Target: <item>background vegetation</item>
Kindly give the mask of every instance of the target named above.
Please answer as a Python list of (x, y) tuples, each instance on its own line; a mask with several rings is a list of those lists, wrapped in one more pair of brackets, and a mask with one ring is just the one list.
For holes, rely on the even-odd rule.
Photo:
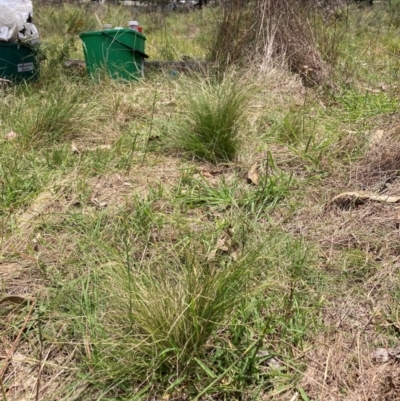
[[(317, 7), (307, 2), (269, 1), (235, 2), (205, 7), (202, 11), (155, 11), (112, 4), (35, 4), (35, 20), (41, 35), (41, 73), (38, 81), (0, 89), (0, 387), (2, 400), (397, 400), (400, 388), (396, 348), (399, 342), (399, 217), (398, 213), (400, 140), (398, 76), (400, 69), (400, 4), (394, 1), (369, 6), (326, 1)], [(99, 82), (91, 81), (82, 65), (69, 60), (84, 60), (78, 33), (99, 28), (105, 23), (124, 27), (130, 19), (138, 19), (147, 37), (146, 50), (151, 60), (176, 62), (147, 64), (145, 78), (137, 82), (118, 82), (104, 76)]]

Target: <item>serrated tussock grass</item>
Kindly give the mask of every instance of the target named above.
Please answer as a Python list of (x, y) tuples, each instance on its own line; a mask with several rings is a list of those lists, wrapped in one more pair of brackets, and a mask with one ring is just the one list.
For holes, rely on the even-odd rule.
[(95, 87), (85, 86), (68, 82), (64, 79), (47, 85), (39, 92), (35, 86), (28, 85), (15, 89), (15, 93), (6, 97), (3, 101), (8, 107), (0, 107), (0, 117), (9, 130), (15, 131), (18, 135), (17, 140), (25, 147), (37, 148), (71, 140), (98, 131), (99, 122), (113, 119), (114, 110), (102, 101)]
[[(135, 380), (135, 382), (148, 381), (149, 375), (153, 375), (155, 382), (163, 388), (174, 377), (183, 380), (193, 380), (197, 364), (195, 359), (206, 360), (207, 348), (217, 331), (224, 328), (240, 303), (254, 288), (254, 280), (257, 268), (255, 261), (258, 255), (256, 250), (241, 254), (236, 260), (226, 256), (208, 260), (198, 250), (208, 251), (205, 247), (191, 239), (187, 239), (175, 250), (176, 254), (166, 255), (162, 264), (146, 261), (142, 263), (128, 262), (124, 265), (115, 264), (103, 271), (100, 289), (107, 304), (102, 323), (109, 339), (97, 344), (101, 357), (97, 360), (96, 369), (99, 375), (105, 377), (108, 371), (115, 379)], [(108, 346), (115, 341), (118, 345), (116, 349)], [(131, 252), (139, 252), (131, 248)]]
[(215, 163), (223, 161), (234, 161), (239, 152), (241, 143), (241, 131), (246, 121), (246, 113), (255, 89), (246, 78), (241, 78), (231, 73), (218, 79), (210, 77), (205, 78), (199, 77), (197, 79), (188, 81), (184, 80), (181, 85), (182, 97), (181, 101), (183, 109), (180, 115), (173, 124), (173, 129), (176, 142), (188, 153), (201, 160), (205, 160)]

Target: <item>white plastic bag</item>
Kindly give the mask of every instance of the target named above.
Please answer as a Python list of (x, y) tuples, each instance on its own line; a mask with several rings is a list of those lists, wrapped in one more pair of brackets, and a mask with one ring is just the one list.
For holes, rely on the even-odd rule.
[[(19, 35), (21, 40), (32, 39), (32, 34), (26, 35), (26, 31), (32, 30), (31, 18), (33, 14), (33, 9), (31, 0), (0, 0), (0, 29), (5, 27), (8, 28), (8, 41), (16, 41)], [(34, 26), (34, 36), (38, 36), (36, 28)], [(2, 30), (2, 40), (5, 34), (5, 30)], [(22, 30), (22, 34), (18, 33)]]
[(5, 26), (0, 26), (0, 41), (5, 41), (6, 43), (9, 39), (9, 28)]
[(38, 43), (39, 41), (39, 34), (37, 29), (35, 25), (31, 23), (25, 23), (24, 29), (23, 31), (18, 33), (18, 37), (19, 41), (24, 42), (28, 42), (32, 44)]

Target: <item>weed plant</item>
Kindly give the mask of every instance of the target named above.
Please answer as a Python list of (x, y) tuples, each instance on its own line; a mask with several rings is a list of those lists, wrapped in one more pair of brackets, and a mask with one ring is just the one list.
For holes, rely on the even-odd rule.
[(9, 128), (18, 133), (18, 140), (25, 146), (39, 147), (62, 141), (70, 140), (96, 125), (101, 117), (105, 117), (100, 103), (94, 98), (90, 99), (88, 89), (70, 83), (58, 81), (54, 84), (48, 84), (48, 88), (44, 94), (35, 91), (33, 87), (28, 86), (17, 96), (10, 96), (8, 100), (11, 106), (7, 108), (3, 107), (0, 111), (3, 121), (7, 121)]
[[(184, 264), (178, 260), (164, 263), (161, 267), (141, 267), (131, 266), (131, 270), (119, 267), (110, 272), (104, 283), (112, 284), (116, 294), (110, 294), (108, 299), (110, 310), (107, 317), (109, 328), (118, 327), (126, 333), (125, 341), (129, 344), (128, 348), (135, 349), (135, 355), (131, 355), (131, 364), (140, 364), (151, 355), (154, 373), (160, 377), (164, 374), (171, 376), (184, 376), (196, 363), (196, 358), (204, 359), (207, 343), (213, 334), (224, 325), (242, 297), (249, 283), (248, 278), (253, 272), (248, 258), (236, 263), (214, 267), (197, 261), (193, 253)], [(148, 375), (149, 369), (141, 373), (143, 380)], [(184, 244), (189, 249), (194, 245)], [(184, 254), (179, 259), (185, 259)]]
[(181, 86), (184, 93), (182, 100), (184, 109), (182, 115), (173, 128), (177, 144), (190, 154), (201, 160), (205, 160), (215, 163), (223, 161), (234, 161), (239, 152), (242, 132), (246, 119), (246, 114), (254, 89), (247, 83), (231, 75), (226, 75), (221, 80), (207, 79), (198, 79), (194, 82), (186, 82)]
[(226, 210), (231, 209), (238, 213), (243, 210), (249, 219), (253, 219), (266, 214), (275, 208), (277, 204), (287, 196), (293, 183), (292, 177), (276, 170), (275, 173), (270, 175), (266, 174), (261, 177), (260, 184), (255, 188), (248, 186), (244, 186), (236, 180), (232, 180), (227, 182), (223, 179), (215, 186), (210, 185), (204, 178), (198, 179), (192, 179), (187, 185), (179, 185), (177, 189), (177, 199), (181, 199), (183, 204), (190, 208), (197, 207), (202, 207), (220, 210)]

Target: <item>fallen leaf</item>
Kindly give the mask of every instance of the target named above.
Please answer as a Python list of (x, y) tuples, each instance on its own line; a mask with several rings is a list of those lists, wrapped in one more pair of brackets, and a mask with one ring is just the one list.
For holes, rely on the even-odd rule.
[(228, 252), (232, 244), (231, 237), (226, 233), (225, 233), (218, 239), (217, 244), (217, 249), (226, 252)]
[(6, 302), (20, 305), (24, 305), (29, 303), (29, 299), (23, 298), (25, 297), (15, 296), (7, 296), (0, 300), (0, 304), (6, 303), (8, 303)]
[(381, 92), (381, 89), (375, 89), (367, 87), (366, 86), (366, 91), (373, 93), (374, 93), (376, 94)]
[(75, 154), (79, 154), (80, 152), (77, 146), (73, 141), (71, 144), (71, 151)]
[(223, 169), (215, 169), (211, 170), (207, 169), (200, 169), (199, 173), (206, 177), (211, 177), (219, 175), (223, 173)]
[(13, 140), (18, 136), (16, 132), (12, 131), (8, 132), (5, 136), (5, 139), (8, 140)]
[(249, 183), (253, 183), (254, 185), (258, 185), (260, 180), (259, 176), (257, 172), (257, 164), (253, 164), (250, 169), (247, 176)]
[(207, 258), (208, 263), (209, 262), (213, 261), (216, 257), (217, 250), (216, 248), (212, 250), (209, 254)]
[[(232, 230), (233, 229), (229, 228), (218, 238), (216, 246), (209, 254), (207, 259), (209, 260), (207, 261), (212, 261), (216, 256), (218, 252), (220, 252), (227, 253), (231, 251), (233, 247), (232, 242)], [(233, 256), (237, 258), (236, 250), (234, 250), (235, 255)]]

